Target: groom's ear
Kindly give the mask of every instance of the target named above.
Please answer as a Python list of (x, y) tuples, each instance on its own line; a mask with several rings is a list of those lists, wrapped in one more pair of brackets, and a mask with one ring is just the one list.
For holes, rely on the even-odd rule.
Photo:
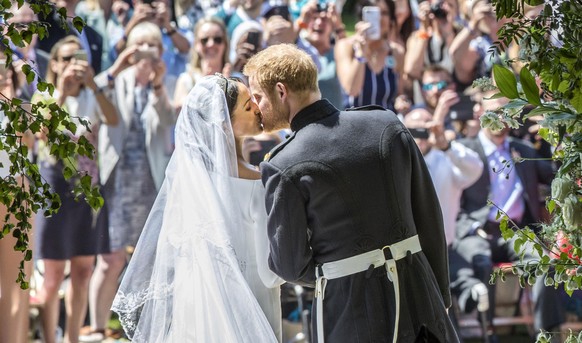
[(276, 85), (276, 93), (282, 101), (288, 96), (288, 90), (286, 86), (282, 83), (281, 82), (277, 82)]

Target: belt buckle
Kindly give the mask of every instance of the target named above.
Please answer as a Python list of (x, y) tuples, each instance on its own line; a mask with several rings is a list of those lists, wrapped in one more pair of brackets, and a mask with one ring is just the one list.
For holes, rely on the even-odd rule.
[(390, 245), (386, 245), (381, 249), (384, 255), (385, 260), (389, 260), (393, 259), (393, 257), (390, 248), (391, 247)]

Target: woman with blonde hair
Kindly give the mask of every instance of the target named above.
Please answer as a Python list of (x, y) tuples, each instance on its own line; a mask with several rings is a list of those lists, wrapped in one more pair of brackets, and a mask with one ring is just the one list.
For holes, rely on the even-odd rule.
[(166, 80), (166, 65), (161, 57), (163, 52), (162, 33), (156, 24), (149, 22), (142, 22), (134, 27), (130, 32), (127, 39), (127, 45), (106, 75), (100, 75), (100, 82), (107, 84), (120, 116), (120, 124), (116, 127), (103, 127), (99, 135), (100, 167), (100, 178), (105, 205), (102, 210), (103, 220), (108, 222), (110, 242), (110, 253), (98, 255), (96, 267), (91, 283), (89, 298), (91, 322), (90, 330), (83, 336), (104, 336), (110, 314), (110, 308), (118, 286), (118, 279), (128, 257), (127, 249), (135, 246), (143, 228), (149, 212), (164, 178), (165, 169), (172, 152), (171, 131), (176, 119), (167, 93)]
[(195, 38), (195, 42), (191, 51), (191, 59), (184, 72), (178, 78), (174, 94), (174, 106), (179, 114), (183, 101), (194, 86), (197, 80), (204, 76), (213, 75), (216, 73), (221, 73), (227, 76), (230, 76), (229, 51), (229, 45), (227, 33), (224, 23), (221, 19), (213, 17), (209, 17), (199, 20), (194, 29)]

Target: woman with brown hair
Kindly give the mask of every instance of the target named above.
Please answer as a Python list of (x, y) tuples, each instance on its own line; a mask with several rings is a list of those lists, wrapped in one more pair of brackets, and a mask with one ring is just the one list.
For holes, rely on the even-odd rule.
[[(404, 47), (396, 38), (396, 29), (395, 6), (393, 0), (361, 0), (357, 5), (360, 21), (356, 25), (356, 31), (354, 35), (338, 41), (335, 46), (335, 59), (337, 64), (338, 76), (340, 83), (345, 94), (344, 108), (370, 105), (379, 105), (388, 109), (394, 109), (394, 100), (400, 92), (399, 72), (402, 68), (403, 64)], [(369, 35), (371, 24), (365, 21), (362, 15), (364, 7), (376, 7), (380, 13), (379, 26), (379, 38)]]
[[(77, 177), (65, 179), (63, 175), (64, 168), (70, 168), (91, 176), (95, 184), (98, 183), (97, 160), (78, 155), (77, 159), (62, 161), (51, 155), (41, 136), (38, 144), (38, 158), (41, 174), (59, 196), (61, 201), (60, 211), (47, 218), (40, 212), (36, 220), (35, 249), (36, 257), (44, 262), (44, 279), (39, 292), (39, 299), (44, 303), (42, 312), (43, 336), (46, 343), (54, 343), (59, 317), (59, 299), (58, 292), (64, 279), (66, 262), (70, 262), (70, 281), (65, 296), (66, 312), (65, 343), (78, 343), (79, 332), (86, 313), (89, 284), (95, 261), (95, 255), (108, 250), (108, 238), (106, 226), (94, 225), (93, 211), (87, 203), (81, 200), (76, 200), (72, 190)], [(96, 145), (100, 124), (117, 125), (118, 115), (113, 105), (94, 81), (94, 71), (87, 61), (87, 53), (83, 50), (80, 40), (75, 36), (67, 36), (56, 43), (51, 50), (46, 80), (56, 86), (52, 95), (46, 92), (36, 93), (33, 97), (32, 102), (55, 103), (69, 113), (71, 120), (77, 124), (76, 132), (68, 132), (74, 140), (83, 136)], [(78, 119), (86, 120), (89, 124), (87, 129)]]

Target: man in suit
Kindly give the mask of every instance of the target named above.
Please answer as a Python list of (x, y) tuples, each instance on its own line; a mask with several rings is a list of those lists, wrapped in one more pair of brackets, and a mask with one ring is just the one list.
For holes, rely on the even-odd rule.
[[(485, 166), (484, 171), (474, 184), (463, 191), (461, 199), (461, 208), (457, 222), (457, 241), (454, 247), (455, 252), (472, 265), (475, 276), (487, 283), (496, 263), (519, 261), (519, 256), (514, 249), (515, 238), (505, 241), (501, 236), (497, 212), (501, 209), (517, 226), (534, 225), (539, 221), (542, 206), (538, 188), (540, 184), (550, 184), (553, 177), (553, 166), (549, 160), (539, 160), (536, 152), (529, 143), (509, 136), (510, 129), (506, 127), (498, 132), (485, 127), (474, 137), (458, 141), (479, 154)], [(543, 278), (539, 278), (538, 283), (534, 288), (535, 316), (534, 326), (538, 329), (549, 329), (561, 323), (561, 314), (553, 287), (544, 287)], [(505, 99), (483, 100), (482, 111), (495, 111), (504, 104)], [(494, 313), (495, 287), (490, 287), (490, 318)], [(525, 260), (534, 258), (532, 247), (525, 243)], [(524, 158), (524, 162), (516, 163), (515, 158)], [(494, 204), (490, 206), (489, 199)]]
[[(55, 10), (51, 11), (48, 15), (39, 14), (40, 21), (48, 24), (48, 35), (38, 41), (38, 47), (39, 49), (49, 53), (56, 42), (69, 35), (77, 35), (82, 43), (83, 50), (87, 51), (89, 61), (96, 75), (102, 71), (101, 63), (103, 47), (103, 39), (99, 33), (89, 26), (85, 26), (80, 33), (75, 29), (72, 23), (72, 19), (75, 15), (75, 9), (79, 0), (59, 0), (55, 2)], [(68, 18), (65, 22), (68, 29), (62, 27), (60, 15), (56, 10), (60, 8), (65, 8)], [(40, 75), (43, 77), (46, 75)]]
[(314, 342), (457, 342), (458, 338), (446, 312), (450, 300), (447, 252), (441, 211), (431, 179), (422, 156), (409, 132), (392, 112), (377, 107), (341, 112), (321, 97), (317, 82), (317, 69), (310, 55), (292, 45), (282, 44), (269, 47), (251, 58), (245, 66), (244, 73), (248, 76), (252, 94), (261, 111), (265, 130), (270, 131), (290, 127), (293, 132), (289, 138), (272, 150), (269, 160), (261, 164), (262, 180), (266, 187), (266, 205), (268, 213), (268, 231), (271, 247), (269, 262), (270, 268), (288, 282), (315, 286)]

